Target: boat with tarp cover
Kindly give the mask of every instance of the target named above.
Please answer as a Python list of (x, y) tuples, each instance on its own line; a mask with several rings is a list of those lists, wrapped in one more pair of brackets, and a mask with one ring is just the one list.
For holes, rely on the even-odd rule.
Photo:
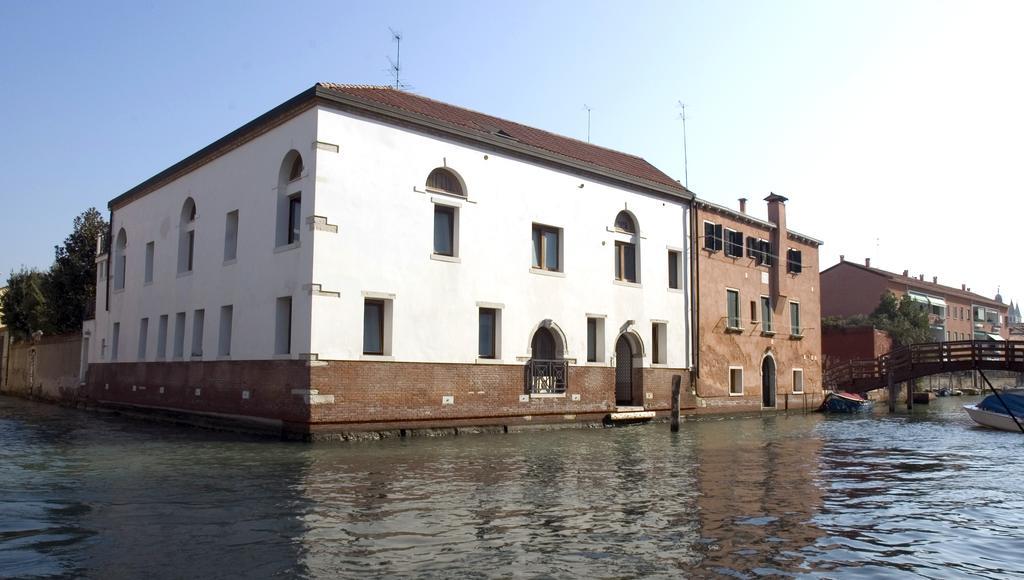
[(873, 402), (857, 394), (846, 392), (830, 392), (826, 396), (819, 410), (824, 412), (835, 413), (851, 413), (868, 412), (873, 409)]
[(1024, 421), (1024, 389), (1004, 390), (996, 394), (991, 394), (975, 405), (964, 405), (964, 409), (973, 420), (983, 426), (1008, 431), (1023, 432), (1017, 422)]

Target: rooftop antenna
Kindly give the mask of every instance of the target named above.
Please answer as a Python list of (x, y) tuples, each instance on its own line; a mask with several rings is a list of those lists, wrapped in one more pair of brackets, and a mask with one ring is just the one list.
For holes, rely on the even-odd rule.
[(590, 143), (591, 141), (591, 113), (592, 109), (589, 105), (585, 104), (583, 106), (587, 113), (587, 142)]
[(684, 160), (684, 186), (688, 188), (688, 162), (687, 153), (686, 130), (686, 116), (685, 111), (686, 105), (681, 100), (677, 100), (677, 105), (681, 110), (679, 117), (682, 122), (683, 138)]
[(401, 66), (400, 62), (402, 34), (389, 27), (392, 36), (392, 40), (396, 43), (396, 57), (393, 61), (389, 56), (390, 70), (394, 77), (394, 89), (401, 90), (408, 88), (401, 80)]

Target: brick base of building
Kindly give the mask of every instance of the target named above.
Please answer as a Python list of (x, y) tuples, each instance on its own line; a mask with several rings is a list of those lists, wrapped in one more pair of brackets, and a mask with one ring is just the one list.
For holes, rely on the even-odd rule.
[[(353, 439), (518, 430), (600, 424), (615, 410), (615, 368), (600, 366), (570, 366), (565, 394), (525, 396), (524, 365), (415, 363), (383, 361), (334, 361), (256, 360), (90, 364), (86, 382), (64, 402), (183, 423), (278, 434), (289, 439)], [(728, 408), (699, 402), (691, 393), (689, 370), (657, 367), (636, 370), (633, 403), (666, 418), (671, 410), (672, 376), (681, 375), (681, 407), (688, 412), (747, 412), (747, 408)]]

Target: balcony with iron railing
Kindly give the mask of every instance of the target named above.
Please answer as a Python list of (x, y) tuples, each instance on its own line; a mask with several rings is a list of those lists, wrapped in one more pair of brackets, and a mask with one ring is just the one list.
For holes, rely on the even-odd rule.
[(568, 360), (554, 360), (530, 359), (525, 366), (525, 393), (529, 395), (550, 395), (563, 394), (567, 391), (568, 375)]

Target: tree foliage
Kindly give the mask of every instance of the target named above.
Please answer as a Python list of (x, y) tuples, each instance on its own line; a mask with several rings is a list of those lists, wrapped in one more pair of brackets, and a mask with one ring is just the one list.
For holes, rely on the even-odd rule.
[(923, 305), (911, 299), (909, 295), (905, 295), (898, 299), (892, 292), (887, 292), (882, 297), (880, 303), (870, 317), (876, 327), (889, 333), (896, 345), (902, 346), (931, 341), (931, 331), (928, 311)]
[(91, 306), (95, 298), (96, 238), (108, 230), (108, 224), (98, 210), (90, 208), (75, 218), (72, 231), (61, 246), (55, 246), (55, 259), (49, 271), (45, 273), (23, 267), (20, 271), (11, 273), (7, 282), (8, 291), (0, 300), (0, 313), (16, 339), (27, 340), (33, 332), (62, 333), (79, 331), (83, 320), (91, 314)]
[(44, 291), (47, 299), (47, 317), (54, 332), (71, 332), (79, 330), (83, 321), (91, 311), (90, 305), (95, 301), (95, 274), (96, 244), (97, 236), (106, 232), (109, 225), (97, 209), (91, 207), (74, 219), (72, 233), (67, 237), (62, 246), (55, 246), (55, 259), (48, 274)]
[(51, 330), (48, 323), (46, 313), (46, 300), (43, 289), (45, 282), (45, 275), (37, 270), (24, 268), (19, 271), (10, 273), (7, 283), (7, 291), (0, 298), (0, 312), (6, 325), (15, 339), (26, 340), (36, 331), (46, 332)]
[(822, 327), (832, 329), (838, 329), (870, 326), (888, 332), (896, 346), (932, 341), (931, 328), (927, 309), (921, 304), (911, 299), (908, 295), (898, 298), (889, 291), (881, 297), (879, 304), (870, 316), (856, 315), (848, 317), (827, 317), (822, 320)]

